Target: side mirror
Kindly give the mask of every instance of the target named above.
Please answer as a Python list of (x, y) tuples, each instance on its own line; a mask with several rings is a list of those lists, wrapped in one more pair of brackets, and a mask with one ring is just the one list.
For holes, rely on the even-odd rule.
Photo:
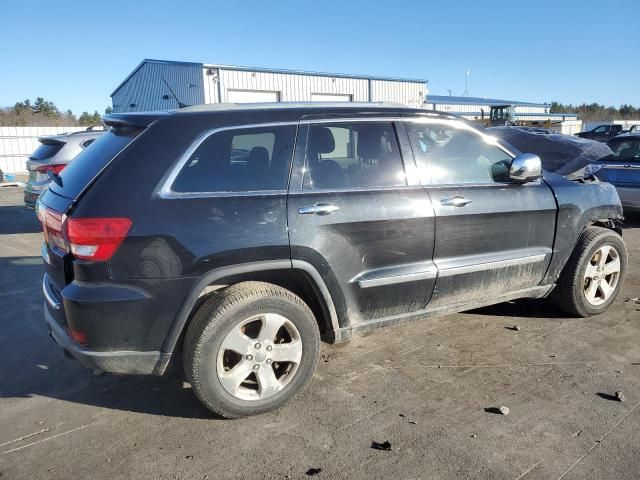
[(519, 183), (524, 183), (536, 180), (542, 177), (542, 166), (540, 156), (533, 154), (525, 153), (517, 156), (512, 161), (509, 172), (509, 179)]

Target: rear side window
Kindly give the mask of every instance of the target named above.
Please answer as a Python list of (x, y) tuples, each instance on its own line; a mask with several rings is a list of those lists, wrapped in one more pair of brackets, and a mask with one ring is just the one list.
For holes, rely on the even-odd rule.
[(99, 173), (110, 161), (142, 132), (142, 128), (120, 127), (103, 134), (92, 143), (92, 148), (82, 150), (60, 174), (59, 181), (51, 184), (50, 189), (56, 193), (65, 197), (75, 199), (82, 191)]
[(38, 161), (42, 161), (50, 158), (57, 154), (65, 144), (60, 142), (56, 142), (54, 143), (42, 143), (33, 153), (30, 157), (30, 159)]
[(304, 185), (304, 189), (340, 189), (393, 187), (407, 185), (401, 156), (394, 127), (391, 122), (353, 122), (355, 123), (311, 124), (308, 131)]
[(292, 157), (296, 130), (296, 126), (290, 125), (227, 130), (212, 134), (203, 141), (188, 159), (182, 170), (178, 175), (172, 187), (173, 191), (183, 193), (212, 192), (241, 192), (287, 190), (290, 165)]

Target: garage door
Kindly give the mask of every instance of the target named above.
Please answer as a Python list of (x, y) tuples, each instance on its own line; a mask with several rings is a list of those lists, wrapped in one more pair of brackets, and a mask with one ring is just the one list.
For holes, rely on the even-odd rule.
[(228, 102), (235, 103), (244, 103), (267, 102), (278, 102), (280, 97), (279, 92), (275, 91), (239, 90), (227, 90), (227, 96)]
[(348, 94), (332, 94), (316, 93), (312, 93), (311, 100), (315, 102), (352, 102), (352, 95)]

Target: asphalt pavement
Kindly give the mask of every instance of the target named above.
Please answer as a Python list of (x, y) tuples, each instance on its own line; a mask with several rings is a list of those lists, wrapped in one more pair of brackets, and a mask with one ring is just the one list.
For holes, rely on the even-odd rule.
[[(623, 233), (630, 253), (629, 274), (621, 296), (606, 314), (588, 319), (569, 318), (540, 300), (524, 300), (375, 331), (339, 346), (324, 345), (318, 370), (306, 390), (283, 409), (266, 415), (233, 421), (217, 419), (199, 404), (178, 368), (164, 377), (131, 377), (105, 374), (99, 376), (66, 358), (48, 336), (43, 321), (39, 247), (43, 237), (33, 212), (23, 208), (19, 188), (0, 188), (0, 479), (293, 479), (304, 478), (331, 479), (640, 479), (640, 218), (630, 218)], [(509, 408), (509, 415), (497, 413), (501, 405)], [(373, 441), (386, 446), (390, 449), (374, 449)], [(623, 402), (615, 398), (616, 390), (624, 394)]]

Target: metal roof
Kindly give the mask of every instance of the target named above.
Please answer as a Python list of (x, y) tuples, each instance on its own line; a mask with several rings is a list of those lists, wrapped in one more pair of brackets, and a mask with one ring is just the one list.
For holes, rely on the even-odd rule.
[(144, 59), (134, 69), (116, 88), (111, 94), (112, 98), (116, 94), (129, 79), (146, 63), (154, 63), (170, 65), (179, 65), (200, 66), (204, 68), (268, 73), (294, 75), (303, 75), (329, 77), (336, 78), (345, 78), (371, 80), (403, 82), (412, 83), (428, 83), (427, 79), (412, 79), (396, 77), (391, 77), (364, 75), (308, 71), (298, 70), (278, 69), (259, 67), (254, 67), (214, 64), (209, 64), (194, 62), (187, 62), (166, 60)]
[(454, 96), (437, 95), (428, 95), (426, 99), (426, 103), (443, 104), (464, 104), (497, 105), (515, 105), (522, 106), (545, 107), (550, 107), (550, 104), (518, 101), (511, 100), (497, 99), (478, 97)]

